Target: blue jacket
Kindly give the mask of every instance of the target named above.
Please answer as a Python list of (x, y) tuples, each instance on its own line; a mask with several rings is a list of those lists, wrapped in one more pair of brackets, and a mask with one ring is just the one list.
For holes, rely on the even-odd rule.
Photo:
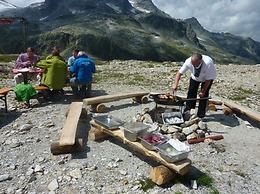
[(76, 75), (76, 82), (83, 83), (88, 83), (92, 82), (93, 76), (92, 78), (92, 73), (94, 73), (96, 72), (96, 68), (94, 62), (86, 56), (84, 55), (77, 57), (74, 62), (73, 66), (70, 67), (70, 71), (71, 73)]

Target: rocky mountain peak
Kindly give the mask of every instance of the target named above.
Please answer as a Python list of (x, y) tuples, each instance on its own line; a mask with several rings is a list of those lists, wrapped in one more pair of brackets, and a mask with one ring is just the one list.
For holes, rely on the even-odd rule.
[[(210, 32), (203, 28), (195, 17), (185, 20), (177, 20), (157, 8), (151, 0), (50, 0), (46, 0), (42, 3), (33, 5), (27, 7), (3, 12), (0, 13), (9, 17), (22, 17), (28, 20), (28, 31), (24, 34), (21, 33), (21, 27), (18, 25), (9, 27), (0, 25), (1, 33), (0, 39), (2, 52), (11, 53), (19, 53), (25, 50), (20, 41), (23, 40), (28, 45), (38, 48), (42, 54), (47, 54), (52, 46), (57, 45), (62, 49), (65, 56), (70, 55), (73, 48), (76, 47), (84, 49), (88, 48), (87, 52), (91, 55), (102, 60), (124, 59), (130, 59), (160, 61), (182, 61), (192, 53), (197, 52), (204, 54), (213, 55), (215, 60), (226, 63), (260, 63), (260, 43), (245, 38), (232, 35)], [(1, 0), (0, 3), (7, 3)], [(25, 35), (29, 38), (25, 40)]]

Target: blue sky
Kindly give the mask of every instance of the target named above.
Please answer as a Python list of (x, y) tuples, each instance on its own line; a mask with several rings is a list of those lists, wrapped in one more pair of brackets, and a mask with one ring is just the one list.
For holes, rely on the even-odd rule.
[[(260, 42), (260, 0), (151, 0), (157, 7), (170, 15), (174, 18), (179, 19), (186, 19), (192, 17), (196, 17), (202, 26), (207, 30), (213, 32), (229, 32), (235, 35), (247, 37), (250, 37), (255, 40)], [(32, 3), (37, 2), (41, 2), (45, 0), (5, 0), (8, 2), (21, 7), (27, 6)]]

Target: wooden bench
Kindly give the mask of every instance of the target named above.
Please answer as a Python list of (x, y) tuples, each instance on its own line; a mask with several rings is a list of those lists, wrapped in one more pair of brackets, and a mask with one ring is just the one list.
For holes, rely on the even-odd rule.
[(241, 106), (231, 101), (224, 101), (224, 105), (229, 108), (236, 114), (241, 114), (246, 116), (259, 123), (260, 123), (260, 113), (257, 111), (255, 111), (246, 107)]
[(132, 99), (138, 102), (143, 103), (149, 102), (148, 101), (148, 97), (146, 96), (150, 93), (144, 92), (135, 92), (133, 93), (115, 94), (113, 94), (88, 98), (83, 99), (84, 106), (85, 105), (90, 105), (92, 110), (94, 110), (101, 113), (104, 112), (105, 112), (106, 108), (104, 104), (102, 103), (104, 103), (121, 100), (121, 99), (134, 98)]
[(183, 175), (187, 174), (191, 166), (191, 160), (189, 159), (188, 158), (174, 163), (170, 163), (161, 158), (160, 154), (156, 151), (147, 150), (146, 147), (145, 149), (141, 143), (141, 142), (136, 141), (136, 142), (129, 141), (129, 140), (125, 138), (124, 133), (121, 129), (117, 128), (119, 129), (110, 130), (98, 124), (93, 120), (90, 121), (91, 127), (92, 127), (115, 138), (119, 140), (124, 144), (144, 155), (148, 157), (153, 160), (158, 162), (165, 166), (171, 170), (172, 170), (178, 174)]
[(0, 91), (0, 99), (4, 101), (5, 109), (6, 114), (8, 110), (7, 105), (7, 95), (10, 91), (14, 91), (13, 90), (12, 88), (1, 88)]
[(87, 85), (88, 84), (75, 83), (65, 83), (64, 87), (68, 87), (77, 86)]
[(82, 110), (83, 104), (83, 102), (72, 102), (69, 109), (64, 125), (62, 129), (60, 138), (58, 142), (55, 142), (51, 144), (51, 152), (54, 154), (59, 154), (72, 152), (76, 150), (81, 146), (76, 140), (76, 135), (78, 124)]
[(50, 89), (46, 86), (34, 86), (34, 89), (38, 91), (41, 90), (46, 90)]

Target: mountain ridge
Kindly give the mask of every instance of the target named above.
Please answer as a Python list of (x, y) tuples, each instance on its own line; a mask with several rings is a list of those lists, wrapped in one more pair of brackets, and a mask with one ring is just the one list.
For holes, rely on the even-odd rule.
[[(92, 1), (88, 0), (74, 1), (70, 0), (64, 1), (45, 0), (45, 2), (22, 8), (17, 8), (10, 12), (3, 12), (8, 17), (18, 15), (28, 19), (29, 38), (27, 44), (35, 47), (43, 54), (47, 54), (52, 46), (56, 44), (60, 46), (63, 52), (66, 57), (70, 54), (72, 49), (76, 47), (86, 50), (92, 56), (102, 60), (125, 59), (150, 60), (161, 61), (182, 61), (193, 52), (199, 52), (206, 54), (213, 55), (216, 61), (228, 63), (247, 63), (252, 64), (260, 62), (260, 43), (248, 38), (239, 37), (228, 33), (213, 33), (206, 30), (200, 25), (196, 18), (192, 18), (184, 20), (177, 20), (160, 10), (153, 4), (151, 0), (122, 0), (118, 1), (114, 0), (102, 0)], [(8, 52), (15, 50), (22, 51), (22, 46), (16, 45), (15, 41), (17, 38), (2, 46)], [(5, 39), (9, 30), (5, 30), (2, 34)], [(8, 34), (11, 37), (15, 36), (14, 32)]]
[(8, 3), (8, 2), (4, 0), (0, 0), (0, 12), (5, 10), (17, 8), (17, 6), (13, 5), (14, 4)]

